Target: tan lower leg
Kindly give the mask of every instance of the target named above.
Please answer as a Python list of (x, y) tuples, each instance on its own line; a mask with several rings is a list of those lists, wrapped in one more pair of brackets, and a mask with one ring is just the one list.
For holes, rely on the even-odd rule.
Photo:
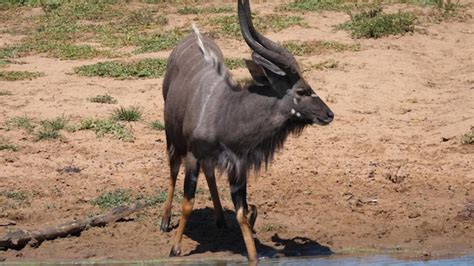
[(174, 243), (172, 250), (170, 255), (175, 256), (179, 256), (181, 253), (181, 244), (182, 238), (185, 228), (187, 221), (192, 211), (194, 203), (194, 199), (189, 200), (185, 198), (183, 201), (182, 208), (182, 213), (178, 228), (175, 236)]
[(254, 240), (252, 231), (248, 223), (248, 221), (244, 211), (243, 207), (242, 207), (237, 210), (237, 220), (240, 226), (244, 240), (248, 254), (248, 257), (249, 261), (256, 261), (257, 259), (257, 254)]

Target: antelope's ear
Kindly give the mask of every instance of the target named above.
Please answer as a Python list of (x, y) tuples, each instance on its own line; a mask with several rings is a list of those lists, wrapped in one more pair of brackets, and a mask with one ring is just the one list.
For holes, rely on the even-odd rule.
[(263, 67), (251, 60), (245, 60), (246, 65), (253, 79), (256, 83), (257, 85), (261, 86), (265, 86), (270, 85), (270, 82), (267, 77), (263, 68)]
[(269, 71), (280, 76), (285, 76), (286, 74), (283, 70), (267, 59), (255, 52), (253, 52), (252, 55), (252, 60), (256, 63), (264, 68), (267, 73)]

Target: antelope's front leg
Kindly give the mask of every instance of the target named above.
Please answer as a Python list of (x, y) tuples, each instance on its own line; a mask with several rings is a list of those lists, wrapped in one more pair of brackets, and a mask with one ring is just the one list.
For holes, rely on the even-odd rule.
[[(243, 236), (247, 251), (249, 261), (257, 261), (257, 253), (253, 236), (252, 228), (256, 218), (256, 210), (255, 206), (252, 206), (252, 213), (255, 213), (255, 215), (252, 215), (248, 218), (248, 207), (246, 199), (246, 177), (241, 178), (237, 179), (230, 177), (230, 183), (231, 195), (232, 199), (236, 212), (236, 218), (239, 224)], [(252, 216), (255, 216), (251, 222), (249, 219), (252, 220)]]
[(174, 244), (170, 252), (170, 256), (181, 256), (181, 243), (186, 224), (192, 211), (194, 203), (194, 199), (196, 190), (199, 171), (199, 163), (193, 155), (189, 153), (186, 158), (186, 170), (184, 184), (184, 197), (182, 205), (182, 213), (178, 228), (174, 240)]

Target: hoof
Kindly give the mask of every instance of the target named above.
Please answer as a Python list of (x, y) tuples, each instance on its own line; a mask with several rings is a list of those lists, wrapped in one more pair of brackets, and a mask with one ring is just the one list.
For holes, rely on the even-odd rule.
[(248, 222), (251, 229), (255, 232), (254, 230), (254, 226), (256, 221), (257, 215), (257, 209), (255, 205), (249, 205), (250, 209), (250, 211), (248, 215)]
[(175, 247), (173, 246), (170, 252), (169, 256), (172, 257), (180, 256), (181, 254), (181, 248), (179, 247)]
[(162, 232), (166, 232), (170, 231), (170, 226), (169, 228), (170, 222), (170, 218), (169, 216), (167, 217), (163, 217), (161, 222), (160, 229)]

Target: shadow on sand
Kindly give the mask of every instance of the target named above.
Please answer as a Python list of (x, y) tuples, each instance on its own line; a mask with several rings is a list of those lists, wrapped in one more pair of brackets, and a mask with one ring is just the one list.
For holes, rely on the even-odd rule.
[[(228, 251), (237, 254), (246, 255), (246, 250), (241, 233), (240, 229), (235, 218), (235, 213), (229, 210), (225, 210), (224, 214), (227, 225), (227, 228), (220, 229), (216, 227), (214, 217), (214, 210), (211, 208), (206, 208), (202, 209), (194, 209), (186, 227), (185, 235), (197, 242), (198, 246), (186, 255), (199, 254), (199, 253)], [(276, 233), (271, 239), (275, 247), (269, 246), (262, 243), (257, 239), (254, 239), (259, 257), (275, 258), (280, 257), (313, 256), (325, 256), (333, 254), (329, 247), (321, 245), (315, 241), (305, 237), (297, 237), (289, 239), (282, 239)]]

